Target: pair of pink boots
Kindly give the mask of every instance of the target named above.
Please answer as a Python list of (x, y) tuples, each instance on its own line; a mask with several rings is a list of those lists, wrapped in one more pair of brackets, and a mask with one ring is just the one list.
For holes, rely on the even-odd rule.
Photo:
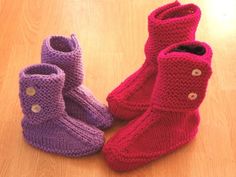
[(143, 165), (157, 158), (174, 150), (187, 143), (194, 138), (197, 132), (200, 119), (198, 108), (204, 99), (207, 87), (208, 80), (211, 75), (211, 64), (212, 52), (210, 47), (204, 42), (195, 41), (195, 33), (200, 19), (201, 13), (199, 7), (193, 4), (181, 5), (178, 1), (166, 5), (153, 11), (148, 18), (148, 27), (149, 35), (145, 47), (146, 60), (139, 70), (130, 76), (108, 95), (107, 99), (111, 113), (118, 119), (127, 120), (132, 120), (129, 124), (119, 130), (107, 143), (103, 148), (103, 152), (108, 163), (114, 170), (124, 171), (133, 169)]

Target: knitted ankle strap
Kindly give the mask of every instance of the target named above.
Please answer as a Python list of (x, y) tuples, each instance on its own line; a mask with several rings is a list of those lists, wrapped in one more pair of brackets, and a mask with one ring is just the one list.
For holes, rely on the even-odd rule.
[(42, 122), (56, 117), (64, 112), (65, 108), (63, 99), (62, 95), (62, 91), (64, 84), (65, 75), (63, 71), (59, 68), (53, 65), (45, 64), (39, 64), (37, 65), (33, 65), (26, 68), (21, 71), (19, 76), (20, 78), (20, 95), (19, 93), (21, 104), (22, 110), (25, 116), (30, 123), (35, 124), (43, 123)]
[[(210, 47), (205, 43), (194, 41), (196, 42), (184, 42), (172, 45), (164, 50), (159, 54), (158, 61), (158, 76), (152, 97), (153, 102), (154, 106), (160, 109), (168, 111), (182, 111), (193, 110), (197, 109), (203, 100), (205, 96), (208, 80), (212, 74), (211, 65), (212, 52)], [(191, 52), (181, 51), (175, 49), (183, 48), (183, 46), (189, 46), (187, 50), (192, 50)], [(204, 51), (204, 54), (198, 53), (200, 48)]]

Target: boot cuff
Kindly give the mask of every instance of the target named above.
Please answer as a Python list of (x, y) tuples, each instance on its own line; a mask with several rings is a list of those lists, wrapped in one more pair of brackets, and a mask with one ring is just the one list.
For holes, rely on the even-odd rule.
[(24, 69), (20, 72), (20, 90), (19, 94), (21, 103), (22, 110), (24, 114), (28, 121), (33, 124), (33, 123), (37, 124), (49, 119), (53, 118), (63, 113), (65, 108), (63, 99), (62, 94), (62, 90), (64, 85), (65, 75), (63, 71), (59, 68), (53, 65), (45, 64), (39, 64), (37, 65), (33, 65), (28, 67)]
[[(169, 4), (160, 8), (157, 9), (152, 12), (151, 13), (148, 18), (149, 24), (157, 26), (162, 25), (175, 24), (175, 25), (183, 23), (193, 23), (191, 24), (197, 23), (197, 25), (200, 19), (201, 13), (200, 9), (197, 5), (193, 4), (180, 5), (178, 2), (174, 2), (176, 3)], [(149, 29), (152, 30), (152, 28)]]
[[(56, 59), (58, 59), (55, 57), (65, 57), (69, 60), (72, 60), (81, 55), (80, 48), (77, 38), (75, 34), (73, 34), (72, 33), (71, 38), (69, 38), (62, 36), (50, 36), (45, 39), (42, 46), (43, 50), (42, 54), (47, 54)], [(49, 57), (43, 57), (42, 58), (43, 62), (48, 63), (52, 62), (51, 59)], [(51, 60), (49, 62), (48, 59), (48, 58)], [(57, 61), (58, 60), (54, 61), (57, 62)]]
[(192, 42), (183, 42), (176, 44), (172, 45), (164, 50), (159, 54), (158, 61), (158, 74), (157, 83), (155, 89), (153, 93), (154, 100), (154, 104), (159, 108), (165, 110), (172, 111), (180, 111), (193, 110), (197, 109), (203, 100), (204, 99), (208, 81), (212, 73), (211, 66), (212, 51), (209, 45), (205, 43), (196, 41)]
[(46, 63), (53, 64), (61, 68), (65, 73), (65, 85), (64, 90), (67, 91), (82, 84), (83, 80), (83, 67), (81, 55), (81, 51), (77, 38), (75, 34), (71, 34), (71, 38), (69, 38), (62, 36), (50, 36), (43, 41), (41, 55), (41, 59), (42, 63)]
[(63, 87), (65, 76), (64, 72), (58, 67), (54, 65), (46, 64), (35, 64), (37, 65), (33, 65), (29, 66), (21, 71), (20, 74), (20, 81), (21, 83), (40, 84), (47, 86), (51, 85), (52, 87), (55, 83), (55, 85), (61, 87), (59, 88), (63, 88)]

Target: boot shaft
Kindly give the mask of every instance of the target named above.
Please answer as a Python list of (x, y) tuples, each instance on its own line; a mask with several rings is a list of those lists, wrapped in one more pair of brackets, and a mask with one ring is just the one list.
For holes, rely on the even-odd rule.
[(42, 46), (41, 59), (42, 63), (47, 63), (56, 65), (62, 69), (65, 73), (65, 84), (64, 91), (67, 91), (78, 86), (82, 84), (83, 78), (83, 71), (81, 54), (81, 50), (77, 39), (75, 35), (73, 34), (72, 33), (71, 38), (67, 38), (62, 36), (51, 36), (45, 39)]
[(156, 82), (154, 88), (151, 101), (154, 106), (162, 110), (169, 111), (187, 111), (196, 110), (204, 99), (207, 87), (208, 81), (212, 73), (211, 66), (212, 51), (210, 47), (206, 43), (200, 42), (194, 41), (196, 42), (184, 42), (172, 45), (162, 51), (161, 52), (158, 57), (158, 74)]
[(156, 60), (159, 52), (163, 49), (172, 44), (177, 43), (182, 41), (193, 40), (195, 39), (195, 33), (201, 16), (201, 12), (198, 6), (192, 4), (180, 5), (176, 0), (176, 2), (169, 4), (155, 10), (149, 15), (148, 20), (148, 28), (149, 36), (145, 45), (145, 53), (147, 62), (151, 62), (155, 64), (157, 63)]
[(26, 68), (21, 71), (19, 76), (20, 78), (19, 82), (20, 86), (19, 94), (21, 105), (25, 120), (32, 124), (38, 124), (42, 122), (53, 118), (59, 116), (64, 113), (65, 108), (63, 99), (62, 95), (62, 91), (64, 84), (65, 75), (63, 71), (59, 68), (55, 66), (46, 64), (39, 64), (37, 65), (33, 65)]

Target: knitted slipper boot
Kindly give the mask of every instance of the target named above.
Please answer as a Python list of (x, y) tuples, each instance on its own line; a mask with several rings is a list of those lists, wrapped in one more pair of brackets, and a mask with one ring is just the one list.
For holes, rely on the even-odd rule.
[(195, 32), (197, 28), (201, 15), (200, 10), (197, 6), (193, 4), (181, 5), (176, 1), (176, 2), (169, 4), (155, 10), (149, 15), (148, 20), (148, 26), (149, 36), (146, 43), (145, 47), (145, 51), (146, 59), (143, 65), (135, 73), (130, 76), (108, 95), (107, 99), (110, 111), (116, 117), (121, 119), (128, 120), (135, 118), (145, 112), (148, 108), (152, 91), (156, 77), (157, 73), (157, 63), (156, 59), (159, 52), (166, 47), (174, 43), (189, 40), (195, 40)]
[(61, 69), (53, 65), (44, 64), (30, 66), (21, 71), (20, 76), (20, 94), (19, 94), (24, 117), (22, 121), (23, 134), (26, 141), (35, 147), (45, 151), (59, 154), (67, 156), (76, 156), (74, 157), (82, 156), (94, 153), (98, 151), (102, 148), (104, 141), (104, 135), (102, 131), (94, 127), (92, 127), (78, 120), (73, 119), (66, 114), (65, 110), (65, 106), (62, 94), (62, 90), (64, 86), (65, 74)]
[(52, 36), (45, 39), (42, 46), (42, 50), (41, 57), (42, 63), (47, 63), (54, 64), (61, 68), (66, 74), (65, 85), (63, 92), (66, 108), (66, 112), (71, 116), (78, 119), (102, 129), (110, 127), (113, 119), (106, 106), (100, 103), (92, 94), (89, 90), (82, 85), (83, 79), (83, 75), (81, 54), (80, 47), (78, 43), (77, 39), (75, 35), (71, 35), (71, 38), (67, 38), (62, 36)]
[(103, 148), (103, 152), (108, 163), (113, 169), (122, 171), (134, 169), (162, 156), (174, 150), (187, 143), (194, 138), (197, 132), (200, 119), (198, 108), (205, 96), (208, 80), (211, 75), (211, 61), (212, 53), (211, 49), (207, 44), (199, 42), (185, 42), (172, 45), (161, 52), (158, 58), (158, 74), (152, 94), (150, 106), (144, 114), (138, 118), (132, 121), (126, 126), (120, 129), (107, 143)]

